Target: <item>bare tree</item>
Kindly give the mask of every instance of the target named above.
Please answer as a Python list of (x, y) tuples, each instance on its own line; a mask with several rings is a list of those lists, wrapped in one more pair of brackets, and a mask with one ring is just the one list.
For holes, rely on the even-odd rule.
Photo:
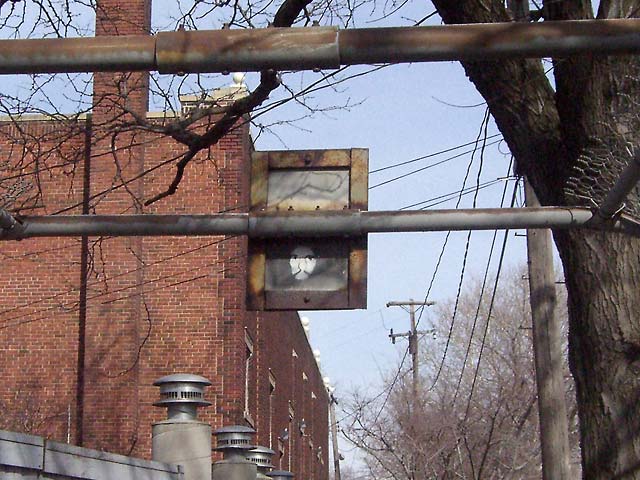
[[(414, 398), (407, 369), (402, 365), (385, 380), (387, 393), (374, 399), (355, 395), (347, 409), (352, 416), (343, 428), (347, 438), (364, 451), (368, 469), (373, 478), (409, 479), (539, 479), (541, 474), (536, 391), (527, 285), (520, 270), (514, 270), (504, 277), (491, 310), (491, 293), (486, 290), (482, 296), (479, 282), (466, 289), (457, 306), (456, 327), (450, 331), (451, 320), (455, 305), (453, 301), (439, 307), (435, 321), (436, 339), (423, 339), (426, 345), (423, 361), (428, 372), (422, 381), (424, 386), (418, 398)], [(574, 393), (566, 365), (569, 403), (575, 405)], [(573, 421), (574, 458), (579, 458), (576, 427)], [(477, 368), (481, 351), (483, 360)]]
[[(95, 83), (90, 75), (29, 75), (30, 85), (16, 88), (0, 97), (0, 111), (12, 119), (15, 130), (7, 134), (6, 142), (21, 147), (12, 151), (0, 174), (0, 206), (17, 213), (36, 209), (46, 212), (46, 196), (42, 188), (43, 178), (60, 175), (71, 176), (82, 159), (82, 147), (69, 148), (69, 142), (87, 130), (85, 116), (93, 111), (90, 141), (92, 145), (109, 142), (117, 171), (111, 185), (91, 195), (90, 209), (115, 190), (127, 190), (138, 210), (177, 192), (188, 164), (206, 159), (215, 163), (208, 150), (231, 130), (251, 121), (257, 132), (272, 131), (273, 124), (262, 122), (262, 115), (285, 103), (296, 103), (300, 108), (294, 118), (280, 118), (275, 122), (281, 125), (294, 124), (302, 118), (324, 111), (350, 107), (351, 100), (324, 105), (315, 99), (314, 93), (344, 80), (336, 71), (302, 79), (298, 74), (265, 70), (259, 73), (259, 84), (245, 95), (212, 96), (211, 91), (229, 78), (222, 75), (95, 74)], [(196, 29), (216, 23), (226, 28), (288, 27), (294, 25), (310, 25), (323, 19), (346, 26), (353, 11), (348, 2), (320, 2), (313, 4), (308, 0), (233, 2), (183, 1), (174, 5), (168, 14), (158, 20), (165, 29)], [(59, 37), (98, 34), (116, 35), (122, 33), (150, 33), (148, 25), (129, 25), (126, 5), (115, 7), (78, 2), (12, 2), (0, 6), (0, 30), (5, 36), (25, 38), (54, 36)], [(153, 137), (169, 136), (181, 146), (172, 158), (146, 169), (124, 168), (129, 152), (149, 141)], [(133, 186), (143, 177), (160, 170), (165, 172), (170, 181), (158, 192), (139, 195)], [(20, 125), (26, 114), (37, 114), (57, 122), (45, 132), (26, 132)], [(163, 117), (147, 118), (147, 101), (165, 113)], [(188, 110), (181, 108), (179, 98), (186, 94), (192, 98), (193, 107)], [(282, 85), (283, 95), (265, 104), (273, 91)], [(78, 204), (69, 204), (67, 209), (80, 208)], [(288, 76), (293, 76), (290, 86), (286, 80)]]
[[(467, 75), (485, 99), (517, 162), (518, 172), (528, 177), (543, 205), (592, 205), (601, 201), (638, 145), (638, 57), (581, 56), (553, 59), (554, 85), (550, 82), (540, 60), (520, 60), (493, 62), (467, 62), (463, 64)], [(568, 289), (570, 365), (576, 381), (578, 410), (580, 419), (584, 477), (589, 479), (640, 478), (640, 417), (637, 413), (640, 388), (637, 366), (640, 336), (636, 313), (640, 308), (640, 293), (637, 287), (640, 246), (639, 240), (620, 235), (556, 230), (554, 238), (562, 259)], [(511, 21), (512, 17), (502, 1), (465, 0), (457, 2), (433, 0), (445, 24)], [(594, 18), (593, 6), (590, 1), (542, 1), (534, 17), (546, 20), (573, 20)], [(636, 17), (640, 6), (635, 0), (600, 1), (596, 15), (598, 19)], [(628, 200), (630, 213), (637, 214), (637, 191)]]

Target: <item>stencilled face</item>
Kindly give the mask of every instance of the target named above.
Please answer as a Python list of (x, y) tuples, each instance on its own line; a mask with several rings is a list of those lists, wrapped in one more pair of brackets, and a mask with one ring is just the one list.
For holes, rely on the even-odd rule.
[(291, 257), (289, 261), (291, 273), (295, 280), (306, 280), (314, 272), (317, 262), (317, 258), (314, 252), (308, 247), (302, 246), (294, 249), (291, 254)]

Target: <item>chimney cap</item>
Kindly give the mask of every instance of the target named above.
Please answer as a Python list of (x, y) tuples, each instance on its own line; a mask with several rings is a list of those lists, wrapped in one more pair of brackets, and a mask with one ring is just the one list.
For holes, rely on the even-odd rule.
[(211, 382), (204, 377), (198, 375), (188, 374), (172, 374), (160, 378), (153, 382), (153, 386), (160, 386), (164, 384), (171, 383), (189, 383), (200, 384), (204, 386), (210, 386)]
[(293, 473), (289, 471), (279, 470), (275, 470), (268, 473), (267, 472), (267, 476), (275, 480), (276, 479), (286, 480), (290, 479), (294, 477)]
[(252, 452), (270, 455), (274, 455), (275, 451), (268, 447), (259, 445), (250, 451)]
[(271, 462), (271, 458), (275, 455), (275, 451), (267, 447), (263, 446), (256, 446), (256, 447), (248, 451), (246, 455), (247, 460), (251, 461), (259, 467), (268, 469), (273, 467)]
[(240, 449), (245, 450), (250, 450), (256, 447), (251, 442), (252, 437), (256, 433), (254, 429), (246, 426), (238, 425), (232, 425), (219, 428), (213, 432), (217, 440), (217, 447), (214, 449), (219, 451)]
[(248, 434), (252, 435), (256, 433), (254, 429), (250, 427), (239, 425), (229, 425), (231, 426), (226, 426), (216, 429), (214, 432), (215, 435), (233, 433)]
[(174, 374), (165, 376), (155, 381), (152, 385), (160, 387), (160, 400), (153, 403), (154, 406), (167, 407), (169, 419), (195, 420), (197, 417), (197, 407), (207, 406), (211, 405), (211, 402), (204, 400), (204, 388), (212, 384), (209, 380), (201, 376), (189, 374)]

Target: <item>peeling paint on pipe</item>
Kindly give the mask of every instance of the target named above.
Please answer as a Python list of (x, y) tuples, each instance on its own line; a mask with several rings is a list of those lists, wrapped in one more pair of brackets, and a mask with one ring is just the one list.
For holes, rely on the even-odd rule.
[(101, 236), (186, 236), (213, 235), (245, 235), (258, 238), (304, 237), (335, 237), (356, 236), (373, 233), (443, 231), (454, 230), (483, 230), (539, 228), (556, 228), (560, 229), (586, 227), (621, 232), (640, 237), (640, 223), (625, 214), (608, 222), (594, 221), (594, 213), (588, 209), (563, 207), (542, 207), (536, 208), (439, 210), (423, 211), (324, 211), (304, 213), (285, 212), (251, 214), (245, 213), (208, 215), (95, 215), (22, 217), (12, 229), (0, 230), (0, 240), (15, 240), (38, 237)]
[(339, 30), (333, 27), (282, 28), (161, 32), (154, 36), (109, 36), (63, 39), (0, 40), (0, 74), (119, 71), (158, 71), (162, 73), (197, 73), (233, 71), (258, 71), (264, 69), (306, 70), (318, 68), (333, 69), (343, 65), (470, 60), (484, 60), (525, 57), (565, 56), (583, 53), (628, 54), (640, 52), (640, 19), (610, 19), (531, 23), (507, 23)]
[(307, 70), (316, 68), (335, 69), (341, 67), (338, 49), (338, 29), (333, 27), (313, 27), (311, 28), (274, 28), (247, 30), (234, 30), (162, 32), (157, 35), (156, 52), (157, 69), (161, 73), (194, 72), (254, 71), (265, 69), (286, 69)]
[(155, 69), (155, 36), (114, 36), (54, 39), (0, 40), (0, 74), (24, 74), (101, 71), (142, 71)]

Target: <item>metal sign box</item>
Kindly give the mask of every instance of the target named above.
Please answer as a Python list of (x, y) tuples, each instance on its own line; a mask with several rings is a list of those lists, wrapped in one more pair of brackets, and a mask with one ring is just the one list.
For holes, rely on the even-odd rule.
[[(247, 305), (250, 310), (313, 310), (366, 308), (367, 252), (367, 236), (355, 237), (329, 237), (250, 239), (247, 284)], [(368, 202), (368, 149), (338, 149), (334, 150), (317, 150), (253, 152), (251, 173), (251, 213), (278, 212), (284, 217), (299, 212), (313, 212), (353, 210), (366, 210)]]

